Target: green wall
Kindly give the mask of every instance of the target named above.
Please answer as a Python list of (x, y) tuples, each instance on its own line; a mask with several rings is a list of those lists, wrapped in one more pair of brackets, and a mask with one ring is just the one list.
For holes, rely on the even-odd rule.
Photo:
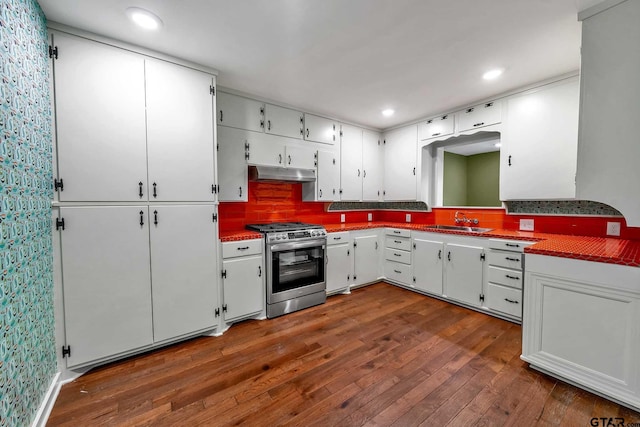
[(45, 17), (36, 0), (0, 0), (0, 97), (0, 286), (0, 426), (30, 426), (57, 371), (53, 293), (51, 217), (52, 183), (52, 142), (49, 73), (48, 40)]
[(451, 153), (444, 151), (443, 190), (443, 206), (484, 206), (488, 207), (501, 206), (499, 198), (499, 175), (500, 155), (499, 151), (466, 156)]

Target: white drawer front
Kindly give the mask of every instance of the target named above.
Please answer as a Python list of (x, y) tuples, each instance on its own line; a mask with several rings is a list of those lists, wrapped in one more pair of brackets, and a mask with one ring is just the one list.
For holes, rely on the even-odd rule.
[(350, 236), (349, 232), (347, 231), (345, 232), (340, 232), (328, 233), (327, 236), (327, 245), (332, 245), (337, 244), (348, 243)]
[(386, 228), (385, 230), (385, 234), (389, 236), (403, 237), (407, 237), (408, 239), (411, 235), (411, 231), (407, 229), (390, 228)]
[(523, 275), (521, 271), (501, 268), (499, 267), (489, 266), (488, 273), (488, 281), (492, 283), (499, 284), (515, 288), (522, 289), (522, 277)]
[(385, 240), (385, 246), (388, 248), (401, 249), (399, 250), (410, 251), (411, 249), (411, 239), (403, 237), (399, 237), (387, 236)]
[(487, 308), (521, 318), (522, 314), (522, 291), (515, 289), (502, 286), (491, 283), (489, 283), (487, 291)]
[(393, 261), (409, 265), (411, 264), (411, 253), (406, 251), (400, 250), (395, 249), (385, 248), (385, 260)]
[(509, 251), (520, 252), (524, 252), (524, 248), (531, 245), (536, 242), (518, 241), (507, 240), (497, 239), (489, 239), (488, 245), (490, 249), (495, 249)]
[(522, 270), (522, 255), (519, 253), (508, 252), (504, 251), (490, 250), (488, 254), (488, 259), (489, 265), (508, 268), (518, 270)]
[(403, 264), (387, 260), (386, 260), (384, 265), (385, 275), (387, 279), (399, 282), (410, 285), (413, 281), (412, 270), (410, 265)]
[(242, 256), (261, 254), (263, 247), (264, 243), (262, 239), (255, 239), (251, 240), (247, 240), (230, 242), (222, 242), (222, 255), (224, 259)]

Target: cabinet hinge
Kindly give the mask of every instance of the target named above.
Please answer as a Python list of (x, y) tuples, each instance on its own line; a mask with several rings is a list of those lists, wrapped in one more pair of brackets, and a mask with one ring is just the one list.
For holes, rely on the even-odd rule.
[(486, 257), (485, 253), (482, 253), (480, 256), (480, 260), (483, 261), (485, 261)]
[(386, 145), (386, 140), (387, 139), (383, 140), (383, 144)]
[(68, 346), (62, 346), (62, 357), (64, 358), (69, 357), (71, 356), (71, 352), (70, 345), (66, 345)]
[(215, 96), (215, 88), (212, 84), (210, 87), (210, 94)]
[(353, 280), (355, 281), (357, 278), (356, 274), (353, 275)]
[(353, 246), (355, 249), (357, 246), (357, 242), (354, 241)]
[(56, 218), (56, 224), (55, 222), (56, 230), (59, 230), (61, 227), (63, 231), (64, 229), (65, 231), (65, 222), (64, 218)]
[(482, 302), (484, 302), (485, 298), (484, 294), (480, 294), (479, 296), (479, 300)]
[(349, 283), (350, 279), (350, 275), (347, 276), (347, 280)]
[(49, 45), (49, 57), (53, 59), (58, 59), (58, 48), (57, 46), (53, 47), (54, 46)]
[(217, 189), (215, 184), (214, 184), (211, 186), (212, 194), (217, 194)]
[(339, 189), (339, 194), (342, 194), (343, 192), (343, 190), (341, 189)]
[(215, 317), (219, 317), (220, 315), (220, 309), (218, 308), (217, 307), (214, 311), (214, 313)]
[(213, 222), (217, 222), (218, 218), (218, 214), (214, 213), (213, 215), (212, 213), (212, 218)]
[(416, 249), (416, 243), (413, 243), (413, 249)]
[(416, 283), (416, 278), (415, 275), (412, 279), (413, 283)]
[(225, 303), (222, 307), (222, 311), (226, 313), (227, 311), (227, 306)]
[(219, 152), (219, 144), (216, 144), (216, 151)]
[(341, 138), (342, 136), (343, 138), (343, 132), (341, 129), (339, 134)]
[(61, 179), (54, 179), (54, 191), (63, 191), (64, 186), (62, 177)]
[(380, 144), (380, 140), (377, 141), (378, 147)]
[(347, 256), (350, 256), (350, 250), (347, 251)]
[(221, 273), (221, 278), (225, 278), (227, 277), (227, 273), (226, 270), (222, 270)]

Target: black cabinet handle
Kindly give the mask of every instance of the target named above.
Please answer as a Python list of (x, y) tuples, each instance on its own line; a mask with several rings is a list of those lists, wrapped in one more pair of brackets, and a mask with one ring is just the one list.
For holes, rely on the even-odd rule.
[(401, 244), (403, 242), (401, 241), (394, 240), (394, 243), (399, 244)]
[(520, 259), (516, 258), (508, 257), (504, 258), (509, 261), (520, 262)]
[(260, 266), (258, 266), (258, 277), (261, 277), (262, 275), (262, 267)]
[(271, 128), (271, 122), (269, 119), (267, 122), (267, 128), (270, 132)]
[(505, 277), (512, 280), (520, 280), (520, 277), (514, 276), (513, 276), (506, 274)]
[(366, 170), (363, 170), (363, 178), (366, 178)]
[(505, 245), (508, 247), (513, 247), (518, 248), (521, 246), (518, 244), (514, 244), (506, 243)]
[(397, 257), (401, 257), (403, 255), (396, 253), (392, 254)]
[(309, 130), (307, 127), (306, 132), (306, 138), (309, 138)]
[(393, 271), (398, 274), (401, 274), (401, 271), (397, 270), (394, 269)]
[(158, 226), (158, 211), (156, 210), (154, 210), (154, 225)]
[(360, 169), (357, 169), (357, 176), (360, 177)]
[(396, 234), (401, 234), (401, 232), (396, 230), (393, 230), (393, 233)]
[(282, 154), (279, 154), (279, 164), (283, 163), (282, 162)]
[(432, 137), (438, 136), (441, 134), (439, 132), (437, 133), (432, 134)]
[(141, 210), (139, 214), (140, 216), (140, 226), (144, 226), (144, 222), (143, 218), (144, 212)]
[(519, 304), (519, 302), (517, 301), (506, 298), (504, 300), (510, 303), (515, 304)]
[(139, 182), (139, 197), (142, 198), (143, 196), (143, 183), (141, 182)]
[(322, 198), (322, 189), (319, 189), (319, 198)]
[(220, 110), (220, 122), (223, 122), (223, 112), (224, 111)]
[(512, 156), (510, 154), (508, 157), (508, 166), (512, 166), (511, 160)]
[(153, 186), (153, 197), (156, 198), (157, 196), (157, 185), (154, 181)]
[(415, 177), (416, 173), (416, 169), (414, 166), (413, 170), (413, 174)]
[(291, 155), (289, 155), (288, 158), (288, 164), (290, 165), (292, 160)]
[(333, 240), (341, 240), (341, 237), (333, 237)]
[(439, 250), (438, 253), (438, 259), (442, 259), (442, 250)]
[(375, 250), (378, 250), (378, 243), (376, 240), (375, 245)]
[(481, 126), (485, 124), (484, 122), (478, 122), (480, 123), (476, 123), (472, 126), (476, 127)]
[(239, 197), (243, 197), (242, 196), (243, 191), (242, 193), (242, 187), (239, 187)]
[(450, 260), (451, 262), (451, 252), (449, 251), (447, 257), (449, 262)]
[(244, 250), (248, 250), (249, 248), (249, 246), (244, 246), (246, 247), (239, 247), (236, 249), (240, 251)]

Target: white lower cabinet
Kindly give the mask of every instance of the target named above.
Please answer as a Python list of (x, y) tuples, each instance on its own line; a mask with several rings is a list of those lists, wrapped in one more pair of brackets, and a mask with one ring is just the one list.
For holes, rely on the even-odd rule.
[(444, 293), (447, 297), (472, 306), (480, 307), (484, 298), (483, 293), (483, 270), (484, 248), (480, 246), (458, 243), (447, 243), (445, 247), (445, 274)]
[(59, 207), (58, 227), (61, 243), (65, 341), (64, 346), (67, 350), (67, 367), (71, 368), (105, 360), (130, 353), (172, 338), (215, 328), (218, 324), (214, 313), (217, 306), (217, 281), (216, 228), (213, 222), (214, 205), (166, 206), (119, 206)]
[(427, 292), (438, 295), (442, 295), (443, 291), (443, 264), (444, 242), (435, 240), (433, 235), (421, 233), (414, 233), (413, 241), (413, 282), (412, 287)]
[(374, 229), (374, 230), (352, 231), (351, 235), (353, 242), (353, 249), (354, 267), (352, 284), (356, 286), (362, 285), (373, 282), (381, 278), (381, 272), (380, 267), (382, 260), (381, 241), (381, 229)]
[(225, 321), (235, 321), (254, 315), (260, 314), (265, 309), (265, 282), (263, 249), (264, 245), (262, 238), (244, 241), (222, 243), (222, 270), (223, 302), (222, 309)]
[(413, 281), (412, 266), (412, 256), (411, 232), (408, 230), (392, 228), (385, 229), (384, 270), (385, 277), (396, 282), (406, 285), (411, 285)]
[(522, 359), (539, 369), (640, 410), (640, 366), (638, 362), (640, 345), (640, 268), (539, 255), (526, 254), (525, 299), (523, 322), (523, 348)]
[(352, 254), (354, 249), (351, 241), (349, 232), (336, 232), (327, 234), (326, 261), (326, 290), (327, 294), (335, 294), (333, 293), (348, 291), (350, 286), (353, 274), (353, 258)]

